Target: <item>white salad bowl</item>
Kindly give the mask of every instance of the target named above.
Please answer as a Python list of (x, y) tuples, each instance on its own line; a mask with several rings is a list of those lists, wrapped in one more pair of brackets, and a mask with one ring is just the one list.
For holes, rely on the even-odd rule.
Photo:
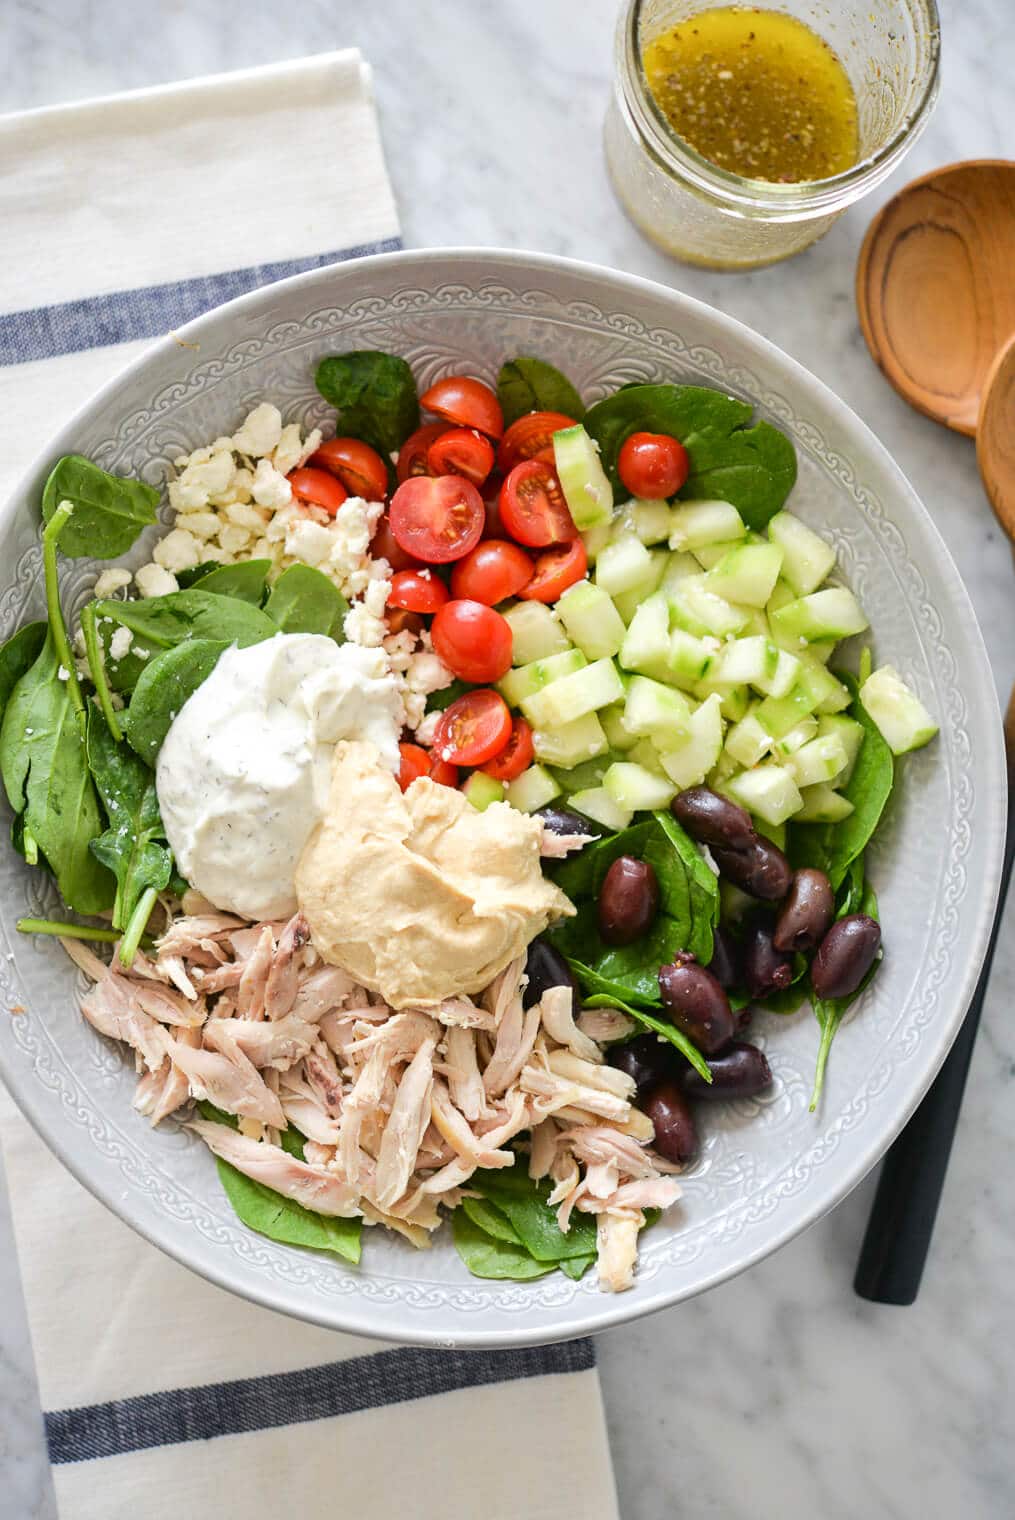
[[(558, 1274), (528, 1284), (471, 1278), (444, 1230), (425, 1254), (376, 1229), (365, 1236), (362, 1266), (279, 1245), (248, 1231), (233, 1215), (206, 1147), (171, 1121), (154, 1131), (133, 1109), (134, 1061), (87, 1026), (76, 1009), (79, 976), (56, 942), (19, 936), (16, 918), (59, 911), (55, 889), (8, 846), (0, 847), (0, 1005), (0, 1073), (35, 1128), (83, 1184), (142, 1235), (208, 1279), (267, 1306), (328, 1327), (406, 1342), (468, 1347), (530, 1344), (592, 1332), (680, 1301), (724, 1281), (785, 1243), (839, 1201), (877, 1161), (926, 1091), (957, 1031), (979, 971), (997, 895), (1004, 828), (1005, 784), (999, 712), (985, 650), (960, 577), (926, 511), (878, 439), (828, 389), (766, 340), (707, 306), (657, 285), (597, 267), (522, 253), (471, 250), (406, 253), (322, 268), (234, 300), (161, 341), (84, 406), (60, 432), (0, 515), (0, 640), (44, 608), (38, 526), (41, 487), (56, 456), (81, 452), (111, 471), (164, 484), (172, 459), (236, 427), (255, 402), (271, 399), (288, 419), (331, 427), (333, 413), (313, 389), (314, 364), (324, 355), (359, 347), (392, 351), (408, 359), (423, 387), (445, 372), (465, 371), (492, 380), (503, 359), (532, 353), (562, 368), (590, 402), (626, 381), (682, 381), (717, 387), (744, 398), (794, 439), (800, 468), (789, 506), (834, 543), (841, 571), (871, 618), (876, 657), (893, 662), (942, 724), (939, 740), (905, 760), (869, 862), (884, 927), (886, 961), (872, 988), (852, 1009), (833, 1046), (821, 1109), (807, 1111), (819, 1031), (810, 1012), (758, 1019), (751, 1033), (766, 1049), (776, 1080), (764, 1097), (703, 1109), (703, 1153), (685, 1175), (683, 1200), (642, 1237), (636, 1287), (616, 1297)], [(64, 566), (64, 597), (77, 607), (94, 582), (97, 566), (78, 560)], [(134, 563), (150, 558), (149, 536), (135, 547)]]

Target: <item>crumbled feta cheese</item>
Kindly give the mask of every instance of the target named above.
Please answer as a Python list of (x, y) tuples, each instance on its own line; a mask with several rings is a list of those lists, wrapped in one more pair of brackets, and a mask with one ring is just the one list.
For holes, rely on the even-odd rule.
[(60, 681), (65, 682), (69, 681), (70, 677), (70, 673), (66, 667), (62, 665), (59, 665), (57, 674)]
[(235, 468), (232, 453), (226, 450), (221, 450), (205, 460), (194, 462), (193, 458), (176, 481), (170, 483), (169, 490), (170, 504), (178, 511), (194, 510), (206, 506), (211, 496), (225, 492), (231, 483)]
[(114, 631), (109, 644), (109, 652), (112, 659), (116, 661), (122, 660), (127, 654), (133, 642), (133, 632), (128, 628), (121, 625)]
[(281, 413), (272, 403), (262, 402), (251, 411), (231, 441), (232, 448), (237, 452), (259, 459), (271, 453), (279, 443), (282, 433)]
[(229, 522), (246, 528), (252, 532), (259, 534), (263, 532), (268, 515), (265, 509), (259, 508), (248, 503), (238, 502), (233, 502), (225, 506), (225, 515)]
[(415, 729), (415, 737), (420, 744), (429, 748), (434, 742), (437, 726), (442, 716), (442, 711), (435, 711), (426, 713)]
[(288, 505), (292, 498), (292, 489), (286, 477), (279, 473), (265, 458), (258, 460), (253, 480), (252, 493), (255, 502), (259, 505), (275, 510)]
[(318, 427), (310, 431), (305, 438), (298, 465), (302, 466), (320, 447), (322, 440), (322, 432)]
[(301, 518), (291, 524), (286, 534), (285, 543), (285, 552), (292, 558), (313, 566), (318, 566), (331, 555), (333, 544), (333, 536), (330, 529), (307, 518)]
[(178, 583), (174, 575), (157, 563), (153, 563), (142, 567), (135, 575), (135, 583), (142, 596), (146, 598), (165, 595), (178, 590)]
[(361, 600), (355, 602), (346, 616), (344, 626), (347, 639), (364, 647), (380, 647), (387, 632), (387, 627), (383, 615), (391, 582), (375, 580), (369, 583)]
[(216, 537), (222, 524), (220, 518), (215, 512), (201, 510), (179, 515), (177, 521), (177, 526), (184, 529), (197, 539), (206, 542)]
[(109, 597), (130, 584), (133, 577), (130, 571), (123, 568), (113, 567), (102, 572), (95, 583), (94, 594), (96, 598), (104, 598)]
[(250, 545), (251, 537), (250, 531), (235, 524), (226, 524), (219, 531), (219, 544), (227, 556), (237, 556)]
[(155, 546), (153, 557), (154, 562), (170, 572), (177, 572), (195, 567), (201, 562), (201, 546), (198, 540), (184, 528), (177, 527), (172, 530)]
[(406, 693), (402, 695), (405, 722), (405, 726), (411, 730), (417, 731), (425, 715), (426, 696), (421, 693)]
[(303, 462), (304, 450), (300, 426), (294, 422), (282, 427), (279, 441), (272, 454), (271, 462), (276, 470), (286, 476)]
[(452, 673), (434, 653), (424, 651), (414, 655), (406, 676), (406, 680), (409, 690), (427, 695), (434, 691), (441, 690), (450, 685), (453, 679)]

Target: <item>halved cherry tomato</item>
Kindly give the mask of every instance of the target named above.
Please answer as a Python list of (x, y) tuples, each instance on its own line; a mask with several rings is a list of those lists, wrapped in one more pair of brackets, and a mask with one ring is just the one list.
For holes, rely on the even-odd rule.
[(386, 605), (418, 613), (432, 613), (449, 600), (448, 589), (440, 578), (425, 569), (400, 571), (393, 575)]
[(431, 752), (431, 758), (430, 777), (434, 782), (454, 789), (458, 787), (459, 779), (459, 772), (457, 766), (449, 763), (437, 756), (435, 752)]
[(510, 425), (505, 432), (497, 451), (497, 468), (506, 475), (515, 465), (523, 460), (533, 458), (552, 465), (554, 461), (552, 438), (554, 432), (576, 425), (574, 419), (558, 412), (546, 411), (536, 411), (523, 416)]
[(310, 458), (310, 466), (327, 470), (341, 481), (349, 493), (371, 501), (385, 499), (388, 486), (388, 472), (384, 461), (376, 451), (359, 439), (341, 437), (326, 440)]
[(379, 520), (370, 544), (370, 553), (373, 558), (385, 558), (394, 571), (418, 568), (418, 560), (412, 555), (407, 553), (396, 540), (391, 529), (389, 516), (386, 512)]
[(447, 563), (462, 557), (472, 549), (479, 540), (485, 523), (485, 514), (481, 497), (472, 482), (458, 476), (449, 475), (437, 478), (414, 476), (399, 485), (392, 498), (389, 513), (392, 533), (402, 549), (427, 563)]
[(517, 545), (505, 540), (483, 539), (469, 554), (454, 565), (451, 577), (451, 590), (455, 597), (469, 599), (493, 606), (520, 591), (533, 578), (534, 566), (531, 557)]
[(464, 376), (452, 376), (438, 381), (421, 396), (420, 403), (425, 410), (433, 413), (460, 427), (474, 428), (498, 440), (504, 431), (502, 410), (496, 395), (492, 389), (478, 380)]
[(398, 779), (400, 788), (404, 792), (414, 780), (430, 774), (430, 755), (421, 747), (411, 743), (403, 742), (399, 744), (400, 760)]
[(536, 557), (534, 573), (530, 581), (516, 593), (522, 599), (551, 603), (555, 602), (568, 588), (586, 576), (588, 567), (587, 554), (582, 540), (578, 537), (572, 543), (549, 548)]
[(407, 630), (417, 636), (423, 631), (425, 624), (423, 615), (403, 609), (387, 607), (385, 614), (385, 622), (390, 634), (397, 634)]
[(290, 473), (287, 478), (298, 501), (317, 506), (334, 516), (348, 497), (348, 492), (340, 480), (326, 470), (302, 467)]
[(429, 472), (436, 476), (451, 474), (462, 476), (480, 488), (494, 466), (494, 446), (483, 436), (469, 428), (452, 428), (440, 435), (430, 446), (427, 456)]
[(534, 755), (533, 737), (531, 727), (523, 717), (516, 717), (513, 721), (511, 735), (503, 749), (482, 767), (485, 774), (499, 781), (508, 782), (515, 779), (533, 763)]
[(537, 460), (526, 460), (513, 467), (505, 479), (498, 505), (502, 523), (511, 536), (521, 544), (533, 547), (544, 547), (554, 543), (572, 541), (578, 532), (566, 503), (556, 473), (546, 464)]
[(668, 498), (681, 488), (689, 475), (690, 463), (686, 449), (678, 440), (666, 434), (636, 432), (628, 437), (620, 448), (617, 463), (618, 473), (623, 484), (633, 496), (651, 500)]
[(457, 599), (446, 603), (435, 615), (430, 629), (434, 650), (455, 676), (471, 682), (484, 683), (500, 679), (511, 666), (513, 639), (511, 628), (503, 616), (491, 608), (471, 599)]
[(431, 422), (423, 425), (410, 435), (400, 447), (396, 469), (397, 478), (400, 483), (413, 476), (430, 474), (427, 462), (427, 456), (430, 445), (443, 433), (449, 430), (449, 424), (445, 422)]
[(458, 765), (479, 766), (490, 760), (504, 748), (512, 734), (512, 719), (507, 705), (498, 693), (490, 689), (469, 691), (448, 706), (437, 725), (434, 737), (434, 752), (441, 759)]

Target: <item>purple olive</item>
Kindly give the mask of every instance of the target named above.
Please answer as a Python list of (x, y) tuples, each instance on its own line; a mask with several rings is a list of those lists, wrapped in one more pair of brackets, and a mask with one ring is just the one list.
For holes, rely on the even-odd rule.
[(607, 1061), (610, 1066), (625, 1073), (635, 1081), (639, 1093), (643, 1093), (664, 1079), (676, 1079), (685, 1063), (683, 1058), (670, 1042), (650, 1033), (646, 1033), (628, 1041), (611, 1046), (607, 1053)]
[(598, 897), (598, 921), (600, 936), (608, 944), (614, 946), (627, 945), (642, 937), (651, 926), (657, 914), (660, 897), (657, 875), (652, 865), (629, 856), (621, 856), (612, 862), (603, 880)]
[(721, 875), (746, 893), (762, 900), (777, 900), (783, 898), (790, 888), (793, 873), (787, 857), (774, 843), (760, 836), (756, 836), (743, 847), (727, 848), (713, 847), (712, 852)]
[(772, 922), (766, 915), (760, 913), (751, 917), (745, 926), (743, 948), (744, 983), (752, 998), (762, 998), (775, 991), (784, 989), (791, 984), (793, 972), (791, 957), (776, 950), (773, 943)]
[(729, 990), (739, 985), (742, 979), (741, 956), (739, 943), (729, 929), (721, 925), (715, 928), (713, 942), (713, 956), (707, 967), (725, 990)]
[(788, 953), (808, 951), (821, 942), (833, 919), (835, 908), (833, 888), (826, 874), (818, 869), (806, 868), (796, 871), (788, 894), (780, 910), (773, 937), (773, 942), (777, 950)]
[(578, 1008), (581, 994), (577, 982), (563, 957), (551, 946), (539, 937), (529, 944), (526, 961), (526, 973), (528, 980), (522, 995), (523, 1006), (527, 1008), (538, 1002), (549, 988), (556, 986), (570, 986), (574, 995), (573, 1007)]
[(710, 847), (724, 847), (739, 848), (748, 845), (756, 836), (749, 814), (734, 802), (704, 786), (696, 786), (680, 792), (671, 802), (671, 810), (675, 818), (692, 838)]
[(653, 1146), (664, 1159), (677, 1164), (684, 1164), (693, 1157), (697, 1149), (697, 1138), (693, 1118), (687, 1102), (676, 1083), (665, 1079), (651, 1089), (641, 1104), (642, 1110), (652, 1122), (655, 1130)]
[(847, 997), (857, 989), (873, 963), (881, 944), (881, 929), (877, 922), (867, 915), (855, 914), (834, 922), (821, 943), (811, 965), (811, 981), (815, 993), (823, 1000)]
[(685, 1095), (695, 1100), (720, 1101), (753, 1096), (767, 1089), (771, 1084), (771, 1072), (765, 1054), (757, 1047), (744, 1041), (735, 1041), (720, 1054), (707, 1060), (713, 1079), (709, 1085), (689, 1063), (681, 1075), (681, 1084)]
[(661, 997), (665, 1010), (674, 1025), (680, 1029), (707, 1055), (716, 1053), (732, 1040), (736, 1031), (736, 1023), (725, 992), (716, 977), (688, 954), (680, 953), (671, 964), (661, 967), (658, 974)]

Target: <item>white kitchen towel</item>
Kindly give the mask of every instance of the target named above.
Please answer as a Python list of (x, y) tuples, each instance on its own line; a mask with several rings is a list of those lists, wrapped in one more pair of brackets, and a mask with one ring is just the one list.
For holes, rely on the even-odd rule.
[[(0, 1094), (0, 1134), (61, 1520), (164, 1520), (201, 1509), (256, 1520), (410, 1516), (415, 1520), (549, 1520), (564, 1503), (587, 1520), (616, 1520), (617, 1509), (591, 1343), (497, 1353), (390, 1348), (293, 1322), (228, 1295), (161, 1255), (97, 1203), (46, 1150), (5, 1095)], [(366, 66), (353, 51), (96, 101), (0, 118), (0, 220), (5, 268), (0, 283), (0, 497), (73, 408), (146, 343), (215, 304), (272, 279), (351, 256), (400, 247), (396, 212), (385, 170)]]

